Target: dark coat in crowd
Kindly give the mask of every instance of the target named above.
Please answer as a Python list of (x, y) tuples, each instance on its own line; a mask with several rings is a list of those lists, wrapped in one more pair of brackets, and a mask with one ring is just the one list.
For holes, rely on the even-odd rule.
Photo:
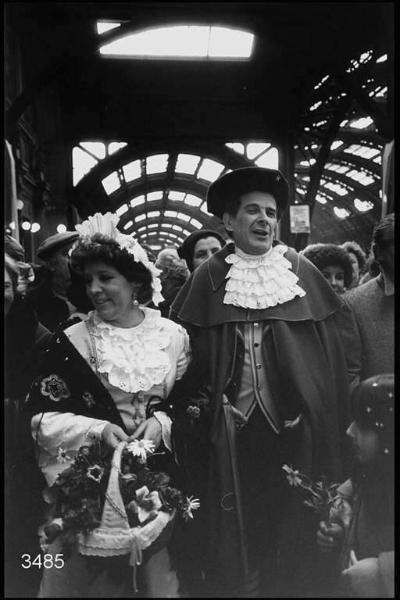
[(42, 517), (43, 504), (41, 498), (44, 481), (36, 463), (34, 445), (31, 435), (29, 416), (24, 411), (25, 399), (33, 379), (36, 368), (51, 337), (50, 332), (40, 323), (31, 307), (24, 300), (15, 299), (5, 320), (5, 404), (4, 408), (5, 456), (5, 545), (7, 552), (5, 559), (5, 575), (6, 595), (13, 597), (27, 597), (26, 594), (34, 594), (38, 587), (40, 576), (39, 570), (21, 568), (21, 554), (29, 553), (33, 560), (40, 551), (37, 533), (37, 528)]
[[(182, 380), (177, 383), (169, 398), (175, 419), (173, 430), (175, 447), (179, 463), (185, 468), (190, 491), (200, 495), (207, 521), (201, 525), (205, 542), (200, 551), (207, 554), (209, 567), (225, 572), (227, 581), (234, 581), (238, 574), (246, 570), (246, 549), (241, 508), (241, 493), (237, 465), (234, 403), (239, 389), (244, 355), (241, 330), (246, 321), (261, 322), (263, 329), (263, 354), (272, 394), (283, 422), (301, 415), (297, 428), (284, 434), (282, 459), (313, 478), (322, 474), (334, 481), (342, 480), (345, 451), (345, 431), (348, 424), (348, 383), (344, 350), (336, 319), (344, 304), (313, 266), (290, 248), (285, 254), (307, 295), (267, 309), (251, 310), (224, 304), (225, 278), (229, 268), (224, 258), (234, 249), (230, 244), (197, 269), (181, 290), (171, 308), (171, 318), (183, 324), (190, 333), (193, 360)], [(315, 547), (315, 530), (310, 527), (308, 515), (297, 498), (286, 507), (280, 546), (282, 564), (291, 569), (292, 581), (300, 581), (307, 557), (306, 546)], [(230, 507), (224, 506), (225, 499), (231, 495)], [(277, 516), (283, 508), (276, 505)], [(312, 532), (312, 540), (307, 538), (308, 532)], [(311, 564), (316, 554), (311, 552)], [(307, 532), (303, 525), (308, 521)]]

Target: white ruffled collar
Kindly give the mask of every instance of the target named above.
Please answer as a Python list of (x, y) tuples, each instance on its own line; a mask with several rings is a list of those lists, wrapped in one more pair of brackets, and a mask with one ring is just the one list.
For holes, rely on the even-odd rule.
[(298, 278), (291, 269), (291, 262), (284, 257), (288, 247), (280, 244), (273, 247), (266, 253), (262, 255), (250, 255), (237, 248), (234, 253), (228, 255), (224, 260), (231, 266), (226, 276), (224, 303), (244, 308), (263, 309), (287, 302), (297, 296), (302, 297), (307, 293), (297, 284)]
[(154, 386), (162, 383), (171, 366), (169, 356), (165, 350), (170, 343), (170, 335), (163, 325), (160, 311), (141, 306), (145, 319), (137, 326), (130, 328), (120, 328), (102, 320), (94, 310), (89, 313), (89, 328), (93, 335), (96, 348), (98, 372), (106, 375), (110, 384), (127, 392), (132, 393), (149, 390)]

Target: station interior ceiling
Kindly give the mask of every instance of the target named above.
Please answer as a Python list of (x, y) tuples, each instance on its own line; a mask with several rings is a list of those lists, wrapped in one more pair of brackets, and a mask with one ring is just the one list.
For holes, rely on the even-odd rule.
[[(205, 200), (208, 184), (227, 170), (249, 165), (278, 166), (289, 180), (292, 205), (310, 206), (311, 235), (293, 234), (286, 215), (280, 237), (298, 248), (308, 241), (337, 242), (354, 239), (367, 249), (373, 227), (382, 214), (382, 192), (385, 155), (393, 142), (394, 68), (394, 2), (9, 2), (5, 4), (5, 131), (15, 161), (17, 197), (22, 200), (18, 218), (43, 223), (32, 246), (36, 246), (62, 216), (68, 227), (98, 211), (118, 213), (120, 229), (157, 249), (167, 245), (179, 245), (189, 233), (203, 226), (221, 230), (220, 221), (208, 213)], [(166, 29), (175, 27), (168, 39), (187, 28), (185, 36), (193, 47), (201, 28), (208, 27), (208, 54), (203, 56), (160, 56)], [(211, 34), (225, 32), (230, 54), (235, 46), (233, 33), (253, 34), (250, 56), (240, 57), (211, 55)], [(105, 48), (130, 37), (139, 46), (158, 34), (160, 55), (108, 55)]]

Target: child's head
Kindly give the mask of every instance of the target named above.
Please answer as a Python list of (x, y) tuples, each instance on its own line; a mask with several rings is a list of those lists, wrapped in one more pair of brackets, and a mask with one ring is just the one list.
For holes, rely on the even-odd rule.
[(353, 421), (346, 432), (353, 442), (356, 460), (359, 464), (367, 466), (378, 463), (390, 465), (393, 460), (394, 442), (394, 374), (381, 374), (363, 381), (353, 390), (352, 399)]

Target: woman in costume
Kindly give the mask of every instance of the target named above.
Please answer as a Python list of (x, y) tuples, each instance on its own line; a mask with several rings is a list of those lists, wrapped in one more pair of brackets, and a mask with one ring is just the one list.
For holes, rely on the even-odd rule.
[[(141, 435), (141, 425), (149, 416), (165, 446), (170, 449), (167, 416), (161, 411), (157, 411), (157, 405), (166, 399), (175, 381), (182, 376), (187, 367), (189, 355), (188, 337), (182, 327), (162, 317), (158, 311), (141, 305), (151, 299), (156, 306), (161, 301), (159, 272), (149, 260), (143, 248), (130, 236), (120, 233), (116, 226), (117, 218), (109, 212), (104, 216), (99, 213), (76, 227), (80, 236), (73, 249), (71, 257), (72, 267), (84, 277), (87, 293), (94, 307), (87, 320), (74, 324), (64, 331), (55, 334), (42, 368), (32, 387), (29, 402), (32, 413), (32, 434), (38, 446), (38, 461), (47, 483), (46, 497), (52, 501), (52, 488), (59, 474), (70, 465), (81, 446), (94, 443), (98, 440), (113, 449), (121, 442)], [(83, 566), (85, 559), (76, 554), (60, 569), (44, 569), (40, 597), (125, 597), (124, 580), (114, 584), (103, 571), (94, 579)], [(178, 597), (176, 577), (169, 567), (169, 559), (165, 549), (153, 555), (147, 566), (150, 584), (146, 593), (147, 597), (159, 597), (168, 592), (169, 597)], [(50, 546), (47, 552), (62, 551)]]

